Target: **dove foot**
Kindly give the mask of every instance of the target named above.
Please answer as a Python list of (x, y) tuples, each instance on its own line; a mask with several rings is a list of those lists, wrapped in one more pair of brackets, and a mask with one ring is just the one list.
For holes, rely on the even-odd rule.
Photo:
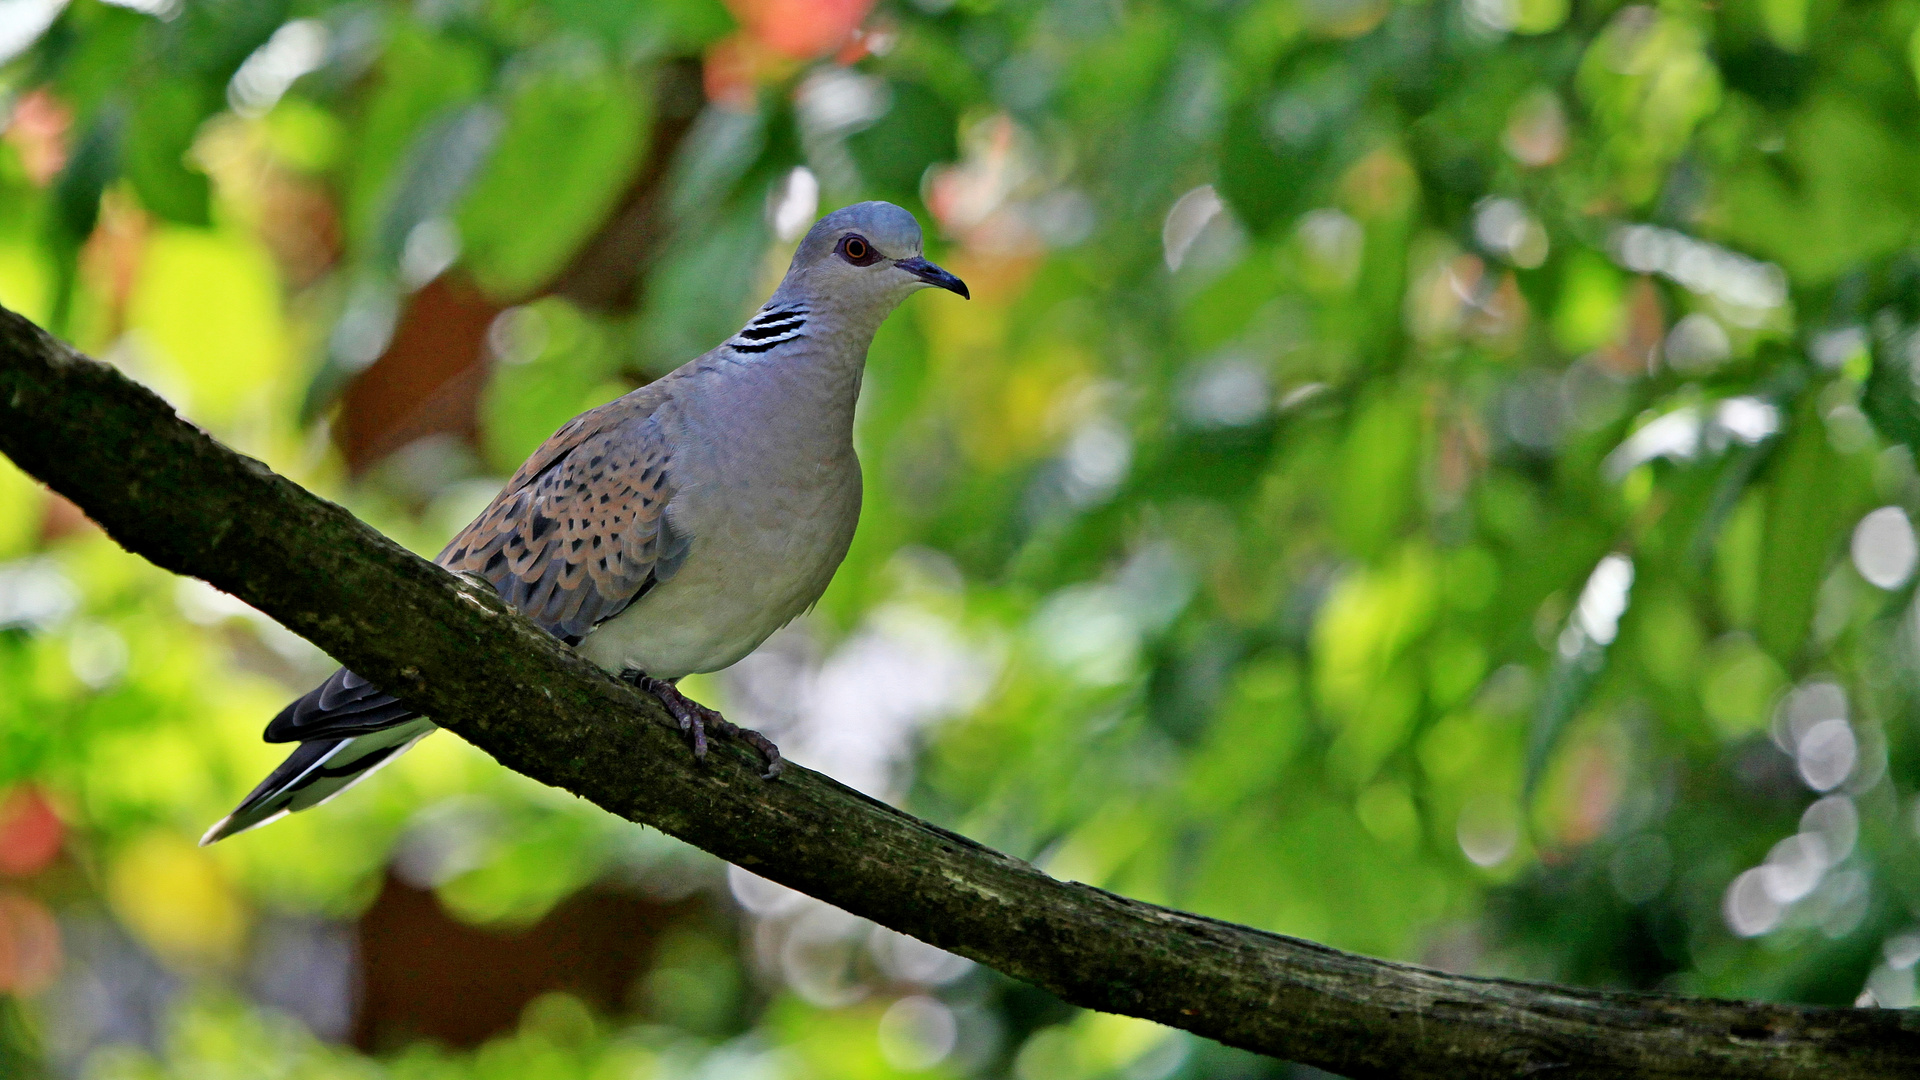
[(621, 674), (621, 679), (656, 697), (690, 737), (695, 758), (703, 761), (706, 757), (709, 735), (735, 739), (750, 746), (762, 756), (768, 766), (761, 776), (771, 780), (783, 770), (784, 761), (776, 745), (759, 732), (732, 724), (718, 712), (687, 697), (670, 681), (654, 677), (636, 669), (629, 669)]

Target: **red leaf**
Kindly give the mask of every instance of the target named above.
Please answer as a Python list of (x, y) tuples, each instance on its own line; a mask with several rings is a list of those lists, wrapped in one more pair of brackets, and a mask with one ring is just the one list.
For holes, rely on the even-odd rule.
[(64, 837), (64, 826), (45, 797), (32, 785), (21, 785), (0, 798), (0, 874), (19, 877), (34, 874), (51, 862), (58, 853)]

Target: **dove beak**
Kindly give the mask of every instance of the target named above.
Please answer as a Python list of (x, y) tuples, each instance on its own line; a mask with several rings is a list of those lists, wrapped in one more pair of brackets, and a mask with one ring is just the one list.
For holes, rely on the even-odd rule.
[(926, 284), (953, 292), (964, 298), (970, 299), (970, 293), (966, 284), (954, 275), (921, 257), (916, 256), (896, 261), (895, 265)]

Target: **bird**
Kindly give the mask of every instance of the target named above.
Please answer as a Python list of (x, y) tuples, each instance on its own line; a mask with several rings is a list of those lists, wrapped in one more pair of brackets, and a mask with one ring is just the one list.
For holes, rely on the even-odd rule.
[[(849, 549), (861, 507), (861, 469), (853, 444), (853, 419), (869, 346), (880, 324), (907, 295), (931, 287), (971, 298), (962, 280), (924, 258), (921, 228), (911, 212), (874, 200), (844, 207), (821, 218), (802, 239), (777, 290), (734, 336), (671, 373), (567, 422), (526, 460), (487, 507), (445, 546), (435, 563), (494, 589), (506, 603), (607, 671), (660, 699), (703, 760), (710, 736), (737, 738), (760, 751), (771, 779), (782, 766), (777, 746), (680, 693), (678, 679), (731, 666), (819, 599)], [(284, 709), (265, 727), (266, 742), (299, 744), (235, 809), (205, 832), (203, 846), (320, 804), (347, 790), (436, 730), (434, 722), (344, 666)]]

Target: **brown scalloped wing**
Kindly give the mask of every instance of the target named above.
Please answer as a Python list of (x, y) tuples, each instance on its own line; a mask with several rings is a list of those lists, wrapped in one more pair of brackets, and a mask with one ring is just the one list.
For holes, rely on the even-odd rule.
[(669, 572), (686, 546), (668, 529), (663, 510), (675, 491), (670, 479), (671, 455), (652, 416), (651, 402), (624, 398), (572, 420), (529, 459), (494, 503), (450, 543), (437, 561), (448, 569), (485, 576), (508, 603), (563, 640), (575, 641), (638, 598), (652, 584), (657, 569)]

